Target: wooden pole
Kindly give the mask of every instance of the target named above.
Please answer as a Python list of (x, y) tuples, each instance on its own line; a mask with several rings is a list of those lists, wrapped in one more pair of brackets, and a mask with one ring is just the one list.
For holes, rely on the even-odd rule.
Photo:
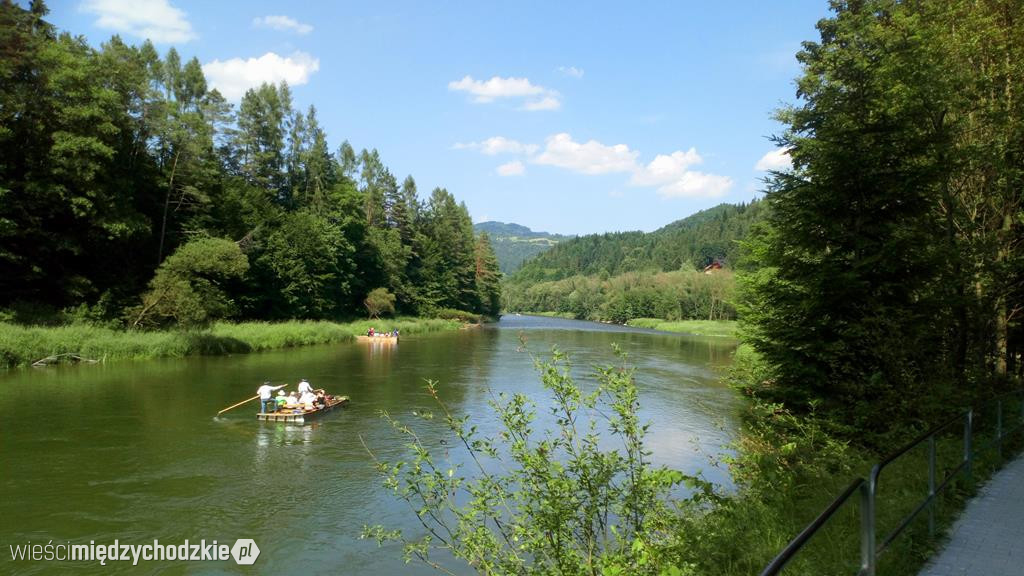
[(223, 409), (217, 413), (218, 416), (223, 413), (230, 410), (249, 402), (256, 399), (261, 396), (258, 394), (255, 396), (247, 399), (243, 401)]
[[(247, 403), (260, 397), (258, 393), (256, 396), (252, 397), (228, 407), (218, 412), (218, 416), (223, 413), (230, 410)], [(275, 391), (288, 386), (288, 384), (284, 384), (274, 387), (273, 390)]]

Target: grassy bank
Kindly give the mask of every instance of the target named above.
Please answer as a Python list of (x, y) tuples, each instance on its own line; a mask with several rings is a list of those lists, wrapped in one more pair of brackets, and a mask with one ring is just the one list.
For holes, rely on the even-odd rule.
[(662, 331), (711, 336), (736, 337), (737, 322), (730, 320), (695, 320), (669, 321), (653, 318), (636, 318), (628, 321), (627, 325), (632, 327), (647, 328)]
[(193, 355), (211, 355), (232, 354), (300, 346), (349, 341), (372, 326), (378, 330), (399, 329), (403, 335), (456, 329), (462, 324), (455, 320), (401, 318), (393, 320), (340, 323), (316, 321), (217, 323), (207, 329), (194, 331), (126, 331), (83, 325), (51, 327), (29, 327), (0, 322), (0, 367), (27, 366), (40, 359), (59, 354), (75, 353), (85, 358), (100, 360), (175, 358)]
[(534, 316), (539, 316), (556, 318), (571, 319), (576, 319), (575, 315), (571, 313), (549, 312), (524, 312), (524, 314)]

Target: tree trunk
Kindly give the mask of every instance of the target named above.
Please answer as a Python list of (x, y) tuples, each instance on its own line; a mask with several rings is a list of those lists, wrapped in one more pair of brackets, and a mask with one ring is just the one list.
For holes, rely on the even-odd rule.
[(167, 192), (165, 198), (165, 203), (163, 213), (158, 252), (157, 267), (162, 262), (162, 258), (164, 245), (169, 207), (173, 190), (173, 185), (176, 173), (176, 168), (180, 152), (176, 150), (175, 154)]

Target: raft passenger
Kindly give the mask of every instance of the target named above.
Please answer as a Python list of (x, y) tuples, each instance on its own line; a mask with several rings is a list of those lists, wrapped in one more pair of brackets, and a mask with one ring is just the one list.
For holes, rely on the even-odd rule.
[(276, 402), (273, 398), (273, 392), (285, 386), (286, 385), (271, 386), (269, 381), (265, 381), (262, 386), (259, 387), (257, 391), (261, 401), (261, 412), (266, 413), (275, 411), (276, 407)]

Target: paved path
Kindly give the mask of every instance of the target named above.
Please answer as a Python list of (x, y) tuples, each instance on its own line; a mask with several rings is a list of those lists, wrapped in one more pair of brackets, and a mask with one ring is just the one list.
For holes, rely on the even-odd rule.
[(919, 576), (1024, 576), (1024, 455), (1007, 465), (990, 479), (979, 491), (977, 497), (971, 500), (961, 516), (952, 527), (949, 540), (944, 549), (920, 572)]

